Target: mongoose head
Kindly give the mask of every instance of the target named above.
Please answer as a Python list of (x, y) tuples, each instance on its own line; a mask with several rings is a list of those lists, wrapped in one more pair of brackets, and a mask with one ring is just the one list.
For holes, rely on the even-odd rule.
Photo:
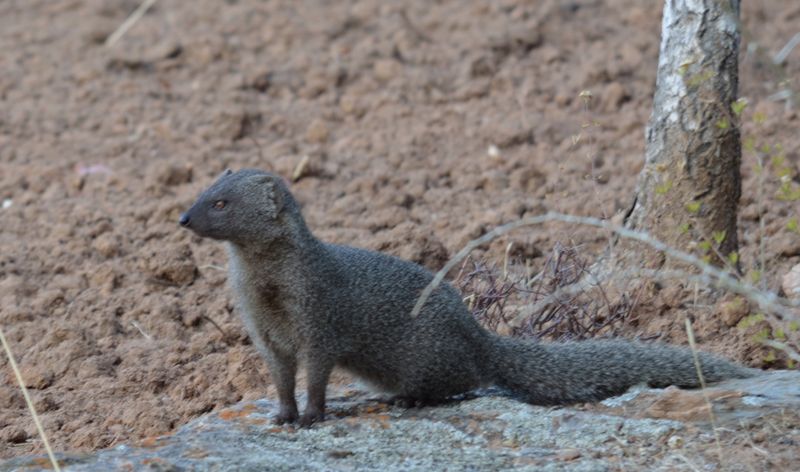
[(286, 222), (282, 216), (287, 206), (293, 207), (293, 200), (281, 177), (261, 170), (246, 169), (236, 172), (226, 171), (207, 189), (198, 198), (191, 208), (180, 216), (179, 223), (200, 236), (244, 245), (267, 243), (286, 235)]

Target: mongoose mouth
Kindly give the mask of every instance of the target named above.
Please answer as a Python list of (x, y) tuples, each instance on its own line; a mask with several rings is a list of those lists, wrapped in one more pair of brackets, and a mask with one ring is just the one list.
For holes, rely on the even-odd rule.
[[(180, 215), (178, 220), (178, 224), (183, 228), (187, 229), (196, 234), (202, 237), (207, 237), (202, 231), (199, 231), (203, 226), (201, 221), (196, 221), (192, 218), (190, 209)], [(200, 223), (199, 225), (196, 223)]]
[(181, 227), (189, 230), (199, 236), (204, 237), (208, 237), (205, 230), (203, 229), (205, 226), (202, 221), (202, 218), (196, 221), (191, 216), (191, 210), (188, 210), (179, 216), (178, 222)]
[(209, 238), (219, 240), (226, 240), (215, 227), (215, 225), (208, 221), (207, 215), (197, 211), (197, 204), (180, 215), (177, 222), (182, 227), (203, 238)]

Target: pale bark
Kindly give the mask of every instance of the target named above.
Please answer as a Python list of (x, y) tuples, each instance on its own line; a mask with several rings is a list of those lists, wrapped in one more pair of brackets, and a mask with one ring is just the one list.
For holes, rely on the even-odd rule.
[[(708, 252), (712, 261), (719, 263), (718, 255), (727, 256), (738, 249), (737, 232), (737, 208), (741, 190), (740, 164), (741, 146), (737, 121), (730, 109), (737, 96), (738, 83), (739, 17), (739, 0), (665, 0), (656, 88), (652, 114), (647, 128), (645, 165), (639, 177), (634, 203), (624, 223), (629, 228), (647, 232), (653, 237), (677, 249), (697, 253), (704, 240), (710, 241), (714, 248)], [(651, 252), (643, 258), (647, 266), (662, 266), (666, 259), (664, 255)]]

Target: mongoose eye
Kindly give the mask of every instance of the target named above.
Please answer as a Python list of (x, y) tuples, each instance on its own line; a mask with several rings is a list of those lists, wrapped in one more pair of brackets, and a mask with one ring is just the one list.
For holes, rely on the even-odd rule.
[(214, 202), (213, 207), (218, 210), (221, 210), (225, 208), (226, 204), (226, 202), (222, 200), (217, 200), (219, 201)]

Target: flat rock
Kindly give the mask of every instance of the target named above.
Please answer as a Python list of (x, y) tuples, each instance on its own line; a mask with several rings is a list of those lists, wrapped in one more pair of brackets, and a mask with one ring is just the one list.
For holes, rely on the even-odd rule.
[[(150, 470), (244, 471), (347, 470), (513, 470), (578, 471), (628, 470), (634, 468), (673, 470), (685, 457), (684, 441), (702, 449), (714, 439), (703, 426), (707, 416), (682, 415), (681, 420), (644, 418), (655, 411), (681, 411), (707, 397), (714, 406), (718, 422), (733, 425), (742, 418), (800, 407), (800, 371), (767, 372), (752, 378), (721, 383), (702, 392), (671, 389), (637, 389), (595, 405), (571, 408), (544, 408), (521, 403), (492, 390), (479, 392), (477, 397), (433, 407), (403, 409), (390, 406), (356, 390), (338, 391), (329, 400), (329, 420), (309, 429), (273, 425), (269, 420), (278, 407), (271, 399), (248, 402), (194, 419), (171, 435), (146, 439), (136, 444), (121, 445), (91, 454), (57, 454), (64, 471)], [(28, 456), (0, 463), (0, 471), (45, 470), (49, 465), (43, 456)], [(700, 467), (713, 465), (698, 451), (690, 459)]]

